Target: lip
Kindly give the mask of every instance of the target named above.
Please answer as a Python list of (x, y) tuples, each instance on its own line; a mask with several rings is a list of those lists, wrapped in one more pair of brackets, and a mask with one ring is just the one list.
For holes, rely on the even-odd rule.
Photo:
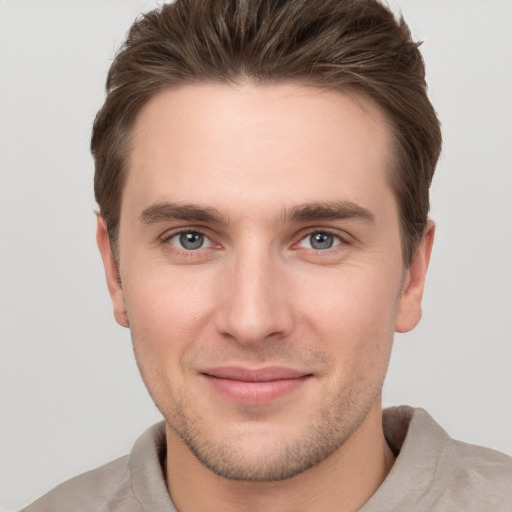
[(226, 398), (238, 403), (248, 405), (266, 405), (290, 394), (302, 386), (313, 375), (291, 368), (274, 366), (255, 369), (250, 369), (237, 366), (223, 366), (204, 370), (199, 373), (214, 391)]

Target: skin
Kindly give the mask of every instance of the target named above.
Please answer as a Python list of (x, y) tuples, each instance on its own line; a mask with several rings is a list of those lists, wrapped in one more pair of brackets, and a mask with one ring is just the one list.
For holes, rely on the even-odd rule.
[[(429, 222), (410, 267), (403, 267), (397, 205), (388, 181), (393, 154), (389, 125), (381, 109), (368, 98), (326, 91), (294, 83), (263, 86), (246, 83), (235, 86), (216, 84), (190, 85), (158, 94), (144, 107), (136, 122), (121, 210), (118, 264), (113, 257), (103, 219), (99, 215), (97, 236), (117, 322), (131, 330), (136, 358), (146, 386), (166, 421), (168, 453), (173, 455), (166, 460), (167, 481), (171, 495), (179, 511), (220, 510), (310, 511), (357, 510), (379, 487), (393, 463), (381, 426), (381, 390), (388, 364), (394, 332), (411, 330), (421, 318), (421, 300), (434, 232), (433, 223)], [(296, 372), (300, 378), (255, 385), (246, 378), (218, 378), (219, 367), (240, 372)]]

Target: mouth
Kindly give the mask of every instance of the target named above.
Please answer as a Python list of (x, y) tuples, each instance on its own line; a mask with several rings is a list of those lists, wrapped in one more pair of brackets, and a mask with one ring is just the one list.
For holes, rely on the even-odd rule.
[(274, 366), (256, 369), (251, 369), (235, 366), (210, 368), (199, 373), (206, 381), (213, 391), (230, 400), (240, 404), (251, 405), (266, 405), (293, 393), (305, 384), (313, 375), (290, 368)]

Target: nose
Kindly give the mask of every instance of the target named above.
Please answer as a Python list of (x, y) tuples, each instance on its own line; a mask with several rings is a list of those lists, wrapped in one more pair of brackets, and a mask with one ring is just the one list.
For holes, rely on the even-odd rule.
[(232, 257), (220, 283), (221, 299), (216, 316), (216, 326), (219, 333), (226, 337), (233, 339), (240, 344), (248, 345), (285, 338), (291, 332), (293, 325), (292, 307), (289, 298), (286, 280), (281, 262), (266, 251), (261, 251), (248, 249)]

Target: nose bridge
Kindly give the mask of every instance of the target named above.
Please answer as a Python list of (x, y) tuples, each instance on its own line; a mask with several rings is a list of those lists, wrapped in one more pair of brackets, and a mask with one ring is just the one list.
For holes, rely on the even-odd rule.
[(284, 335), (290, 330), (292, 324), (290, 306), (285, 299), (286, 294), (282, 263), (278, 256), (274, 254), (270, 247), (257, 243), (251, 243), (234, 250), (229, 263), (228, 279), (221, 285), (225, 288), (224, 300), (218, 313), (218, 328), (221, 333), (234, 338), (240, 343), (256, 343), (271, 336)]

